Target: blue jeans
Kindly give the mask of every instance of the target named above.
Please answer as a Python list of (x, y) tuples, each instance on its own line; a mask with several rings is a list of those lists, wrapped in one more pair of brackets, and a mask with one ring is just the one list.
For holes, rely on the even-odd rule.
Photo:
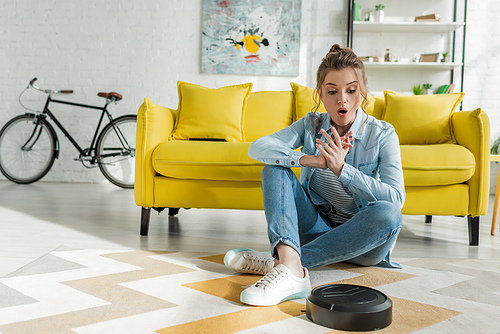
[(376, 265), (385, 260), (387, 266), (400, 267), (396, 264), (391, 265), (389, 257), (395, 244), (402, 225), (402, 215), (399, 209), (392, 203), (385, 201), (371, 202), (343, 224), (337, 224), (329, 221), (313, 203), (308, 195), (291, 169), (279, 166), (266, 165), (262, 173), (262, 185), (265, 213), (268, 226), (268, 236), (270, 241), (273, 257), (278, 258), (276, 247), (280, 242), (292, 247), (297, 251), (301, 258), (302, 265), (307, 268), (313, 268), (344, 261), (365, 266)]

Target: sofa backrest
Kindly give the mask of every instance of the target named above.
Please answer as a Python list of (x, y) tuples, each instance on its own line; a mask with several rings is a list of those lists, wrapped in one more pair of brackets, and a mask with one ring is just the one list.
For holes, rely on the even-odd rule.
[(248, 98), (244, 117), (243, 128), (246, 142), (251, 142), (259, 138), (276, 132), (292, 124), (293, 118), (293, 91), (263, 91), (261, 92), (252, 92)]
[[(315, 104), (314, 97), (315, 93), (313, 88), (291, 83), (292, 91), (270, 91), (252, 92), (248, 98), (244, 119), (243, 130), (245, 134), (245, 141), (251, 142), (263, 136), (271, 134), (280, 130), (288, 126), (297, 120), (303, 117), (309, 112), (314, 109)], [(381, 120), (385, 109), (385, 104), (384, 97), (372, 96), (369, 104), (366, 109), (367, 113)], [(326, 112), (322, 102), (318, 108), (318, 112)]]

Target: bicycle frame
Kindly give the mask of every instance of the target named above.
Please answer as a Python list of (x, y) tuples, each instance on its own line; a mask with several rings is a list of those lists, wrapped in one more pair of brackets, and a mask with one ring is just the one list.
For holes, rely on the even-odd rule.
[[(100, 129), (105, 115), (108, 117), (109, 121), (112, 121), (113, 119), (110, 113), (108, 112), (107, 107), (110, 102), (106, 102), (106, 104), (102, 107), (83, 104), (53, 99), (49, 95), (45, 104), (42, 114), (47, 114), (50, 118), (57, 126), (69, 140), (76, 149), (77, 149), (81, 156), (92, 156), (92, 151), (95, 147)], [(56, 116), (52, 113), (48, 107), (50, 103), (54, 103), (73, 106), (91, 109), (100, 110), (102, 111), (91, 143), (89, 149), (83, 149), (59, 121)]]

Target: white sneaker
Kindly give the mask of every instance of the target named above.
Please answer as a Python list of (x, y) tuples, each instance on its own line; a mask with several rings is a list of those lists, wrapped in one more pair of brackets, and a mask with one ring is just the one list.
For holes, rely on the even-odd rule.
[(300, 278), (292, 274), (288, 268), (282, 264), (278, 264), (274, 269), (261, 279), (254, 284), (243, 291), (240, 296), (240, 301), (246, 304), (258, 306), (267, 306), (279, 304), (280, 302), (293, 299), (304, 298), (311, 289), (310, 277), (308, 271), (304, 268), (305, 278)]
[(241, 273), (254, 274), (264, 275), (271, 271), (274, 266), (274, 260), (271, 255), (272, 254), (259, 252), (246, 248), (237, 248), (239, 249), (234, 249), (227, 252), (224, 258), (224, 262), (226, 266), (232, 269), (237, 272)]

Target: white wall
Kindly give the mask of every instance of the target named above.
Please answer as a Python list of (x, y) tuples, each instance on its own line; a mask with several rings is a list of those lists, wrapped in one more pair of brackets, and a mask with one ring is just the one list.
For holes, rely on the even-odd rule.
[[(23, 112), (17, 100), (19, 94), (33, 77), (38, 77), (37, 85), (43, 88), (75, 90), (71, 96), (63, 95), (63, 99), (100, 105), (104, 101), (95, 95), (101, 91), (116, 91), (124, 95), (124, 100), (112, 109), (116, 114), (136, 113), (145, 96), (149, 97), (153, 102), (173, 108), (177, 107), (178, 100), (176, 86), (178, 80), (192, 82), (210, 87), (217, 87), (251, 81), (254, 85), (254, 91), (265, 90), (289, 90), (291, 81), (306, 85), (310, 83), (307, 78), (311, 67), (308, 62), (314, 49), (311, 37), (311, 20), (318, 10), (318, 1), (304, 0), (302, 7), (302, 36), (299, 77), (223, 75), (200, 75), (200, 62), (203, 0), (147, 0), (142, 2), (127, 0), (88, 1), (66, 0), (1, 0), (0, 8), (0, 99), (4, 107), (0, 111), (0, 126), (12, 117)], [(79, 154), (59, 131), (61, 153), (53, 168), (43, 180), (85, 182), (100, 182), (105, 181), (97, 169), (88, 170), (73, 160)], [(93, 129), (97, 122), (98, 111), (78, 108), (64, 108), (54, 104), (53, 109), (71, 133), (76, 133), (76, 141), (90, 143)], [(25, 99), (28, 105), (37, 108), (43, 108), (44, 94), (32, 91)], [(330, 36), (325, 43), (342, 42)], [(329, 2), (333, 4), (343, 4), (342, 0)], [(323, 27), (325, 33), (330, 29)]]
[[(112, 109), (116, 115), (136, 113), (145, 96), (154, 102), (174, 109), (177, 105), (176, 81), (180, 80), (197, 83), (209, 87), (217, 87), (250, 81), (254, 83), (254, 90), (289, 90), (291, 81), (313, 87), (316, 68), (321, 59), (333, 43), (345, 44), (347, 20), (347, 0), (302, 0), (302, 24), (300, 69), (298, 77), (222, 75), (206, 75), (200, 73), (200, 61), (203, 0), (147, 0), (140, 2), (129, 0), (86, 1), (68, 0), (1, 0), (0, 8), (0, 99), (2, 106), (0, 113), (0, 126), (12, 117), (23, 112), (17, 100), (19, 94), (33, 77), (38, 77), (37, 85), (47, 88), (75, 90), (73, 95), (63, 97), (73, 101), (100, 104), (104, 101), (95, 95), (101, 91), (116, 91), (124, 95), (124, 100)], [(500, 88), (500, 70), (497, 64), (500, 50), (499, 23), (495, 16), (500, 14), (500, 5), (494, 0), (470, 1), (468, 17), (466, 62), (465, 109), (483, 107), (492, 120), (494, 136), (500, 134), (499, 118), (495, 98)], [(51, 181), (100, 182), (105, 180), (96, 169), (88, 170), (72, 159), (77, 157), (77, 152), (63, 135), (59, 133), (62, 151), (52, 170), (44, 179)], [(81, 142), (90, 141), (91, 132), (97, 121), (97, 111), (75, 108), (65, 109), (54, 106), (54, 111), (61, 116), (61, 120)], [(43, 94), (32, 92), (26, 100), (31, 107), (43, 107)], [(409, 0), (405, 6), (419, 6)]]
[(465, 110), (471, 110), (477, 108), (481, 108), (489, 115), (491, 126), (491, 134), (493, 140), (500, 136), (500, 109), (499, 105), (500, 89), (500, 1), (490, 0), (482, 1), (469, 1), (467, 21), (466, 60), (464, 91), (466, 94), (463, 105)]

